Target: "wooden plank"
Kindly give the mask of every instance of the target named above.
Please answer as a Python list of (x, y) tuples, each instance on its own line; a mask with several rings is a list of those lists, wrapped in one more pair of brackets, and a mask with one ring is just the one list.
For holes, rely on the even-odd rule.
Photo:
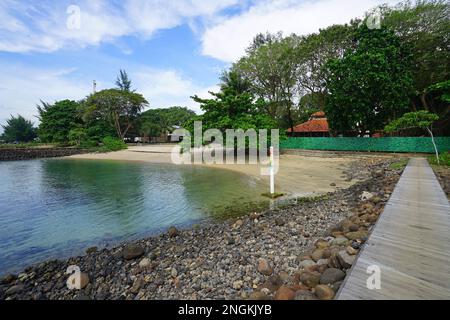
[[(420, 158), (415, 158), (410, 160), (382, 214), (373, 229), (365, 245), (337, 294), (337, 299), (345, 300), (350, 299), (450, 299), (450, 206), (447, 198), (426, 159)], [(381, 289), (368, 289), (366, 283), (369, 275), (366, 268), (374, 264), (381, 269)]]

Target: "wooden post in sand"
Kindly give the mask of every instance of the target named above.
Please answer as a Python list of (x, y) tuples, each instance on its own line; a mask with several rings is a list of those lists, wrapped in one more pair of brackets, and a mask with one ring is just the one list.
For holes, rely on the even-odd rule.
[(275, 193), (274, 180), (274, 149), (272, 145), (270, 148), (270, 193), (273, 195)]

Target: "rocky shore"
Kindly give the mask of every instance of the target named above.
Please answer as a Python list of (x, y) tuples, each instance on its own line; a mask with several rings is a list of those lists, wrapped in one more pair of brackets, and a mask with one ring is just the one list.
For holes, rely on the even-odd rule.
[(74, 148), (0, 148), (0, 161), (7, 161), (28, 160), (32, 159), (45, 158), (60, 157), (86, 153), (87, 151), (82, 149)]
[[(390, 160), (379, 161), (371, 160), (371, 164), (360, 160), (348, 173), (353, 176), (365, 176), (366, 180), (346, 189), (315, 198), (300, 198), (296, 203), (230, 220), (208, 224), (186, 230), (178, 230), (173, 227), (164, 234), (111, 248), (99, 250), (95, 248), (88, 249), (86, 255), (62, 261), (50, 261), (28, 268), (18, 275), (8, 275), (0, 280), (0, 299), (7, 299), (171, 299), (234, 299), (323, 300), (332, 299), (349, 270), (400, 177), (401, 171), (389, 169)], [(69, 276), (66, 271), (70, 265), (77, 265), (82, 272), (80, 289), (69, 290), (66, 283)]]

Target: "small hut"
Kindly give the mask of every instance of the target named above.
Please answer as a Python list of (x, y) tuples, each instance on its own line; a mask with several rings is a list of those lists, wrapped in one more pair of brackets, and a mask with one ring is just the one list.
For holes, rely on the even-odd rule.
[(287, 131), (288, 136), (293, 137), (330, 137), (328, 122), (324, 112), (322, 110), (311, 115), (308, 121), (297, 125), (293, 129), (289, 128)]

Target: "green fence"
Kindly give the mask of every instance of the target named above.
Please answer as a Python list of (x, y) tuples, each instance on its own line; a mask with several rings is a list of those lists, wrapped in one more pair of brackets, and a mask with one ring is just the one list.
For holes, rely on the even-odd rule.
[[(285, 140), (280, 143), (280, 149), (296, 149), (319, 150), (341, 151), (386, 152), (402, 152), (433, 153), (434, 149), (430, 138), (426, 137), (393, 137), (371, 138), (349, 137), (324, 138), (318, 137), (293, 137)], [(450, 137), (436, 137), (435, 139), (439, 152), (450, 151)]]

